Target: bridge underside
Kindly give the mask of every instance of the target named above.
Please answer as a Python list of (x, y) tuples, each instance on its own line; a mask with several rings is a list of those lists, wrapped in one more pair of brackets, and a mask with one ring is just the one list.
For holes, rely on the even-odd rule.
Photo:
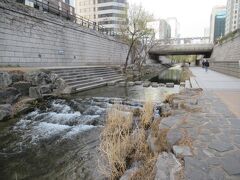
[(184, 45), (158, 45), (154, 47), (149, 51), (149, 55), (152, 57), (164, 56), (173, 55), (204, 55), (204, 57), (209, 58), (210, 58), (213, 49), (213, 45), (211, 44), (193, 44), (189, 45), (182, 44)]

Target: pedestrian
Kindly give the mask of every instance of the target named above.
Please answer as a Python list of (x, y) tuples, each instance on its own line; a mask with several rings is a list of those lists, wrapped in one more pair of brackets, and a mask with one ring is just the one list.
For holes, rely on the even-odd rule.
[(189, 63), (189, 68), (191, 64), (191, 62), (187, 62)]
[(202, 64), (202, 68), (206, 67), (205, 66), (205, 59), (203, 59)]
[(205, 64), (204, 62), (205, 71), (208, 72), (209, 64), (208, 60), (206, 60)]

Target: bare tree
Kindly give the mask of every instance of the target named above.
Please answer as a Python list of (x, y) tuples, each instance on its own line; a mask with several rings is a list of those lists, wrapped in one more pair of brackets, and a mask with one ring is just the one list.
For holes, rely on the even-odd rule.
[(127, 24), (120, 27), (120, 38), (130, 45), (129, 46), (129, 47), (126, 59), (124, 66), (124, 70), (126, 70), (131, 53), (135, 45), (136, 47), (137, 45), (137, 44), (141, 43), (144, 38), (147, 37), (152, 34), (152, 30), (148, 28), (147, 27), (147, 23), (153, 19), (153, 16), (151, 15), (142, 8), (142, 6), (134, 4), (129, 7), (127, 22)]

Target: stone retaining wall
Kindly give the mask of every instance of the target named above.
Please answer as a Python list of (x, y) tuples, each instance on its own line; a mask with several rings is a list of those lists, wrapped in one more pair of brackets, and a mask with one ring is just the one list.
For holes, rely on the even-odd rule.
[(211, 69), (216, 71), (219, 72), (229, 75), (234, 76), (240, 78), (240, 66), (239, 62), (233, 61), (219, 61), (221, 62), (216, 61), (212, 61), (211, 63), (210, 61), (210, 67)]
[(119, 65), (123, 64), (127, 55), (128, 46), (116, 40), (112, 37), (106, 36), (94, 30), (86, 28), (57, 16), (37, 10), (33, 8), (16, 3), (12, 0), (2, 0), (0, 3), (0, 66), (3, 65), (39, 67), (64, 66), (76, 66), (99, 65)]
[(222, 42), (216, 45), (211, 56), (210, 63), (210, 67), (211, 69), (222, 73), (240, 78), (240, 67), (239, 63), (240, 59), (240, 30)]

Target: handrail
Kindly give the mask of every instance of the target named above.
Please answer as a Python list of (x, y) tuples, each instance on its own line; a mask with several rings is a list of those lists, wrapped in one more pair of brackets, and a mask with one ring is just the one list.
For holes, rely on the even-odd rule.
[[(65, 4), (70, 8), (63, 7), (62, 4), (60, 8), (59, 4), (56, 4), (56, 6), (52, 5), (48, 0), (41, 0), (43, 1), (37, 0), (32, 0), (35, 9), (40, 9), (62, 17), (83, 27), (84, 27), (95, 30), (103, 34), (111, 36), (116, 36), (117, 34), (117, 33), (95, 22), (85, 18), (77, 14), (73, 11), (74, 8), (68, 4), (61, 2), (61, 3)], [(72, 11), (71, 13), (71, 9), (72, 7)]]

